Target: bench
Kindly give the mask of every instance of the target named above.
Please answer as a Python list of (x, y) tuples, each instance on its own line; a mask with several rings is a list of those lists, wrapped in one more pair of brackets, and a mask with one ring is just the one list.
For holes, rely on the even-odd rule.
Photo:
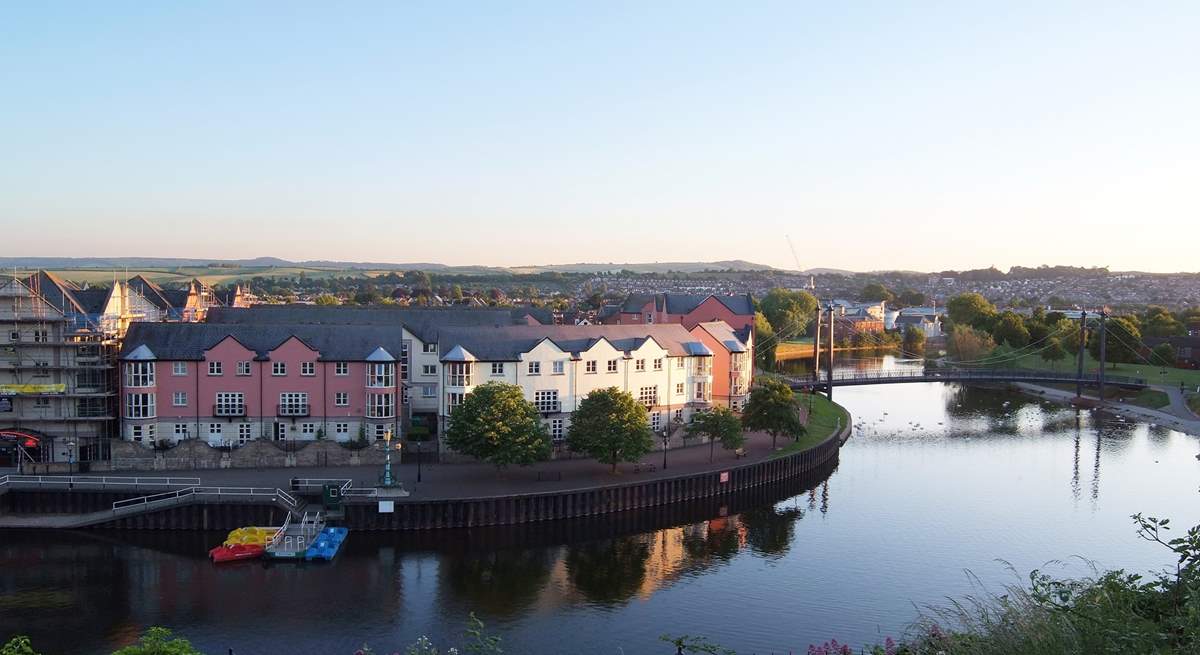
[(653, 472), (657, 470), (657, 466), (652, 463), (634, 463), (634, 473), (647, 472)]

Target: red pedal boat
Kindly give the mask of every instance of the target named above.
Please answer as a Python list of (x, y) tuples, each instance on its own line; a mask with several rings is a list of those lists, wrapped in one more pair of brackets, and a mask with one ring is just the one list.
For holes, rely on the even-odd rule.
[(234, 545), (223, 545), (215, 547), (209, 551), (209, 555), (214, 563), (218, 563), (241, 560), (259, 558), (264, 554), (265, 550), (264, 546), (255, 544), (236, 544)]

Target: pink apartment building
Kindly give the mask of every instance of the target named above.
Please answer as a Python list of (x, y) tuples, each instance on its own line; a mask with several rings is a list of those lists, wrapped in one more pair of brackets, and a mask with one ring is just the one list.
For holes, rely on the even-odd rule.
[(401, 330), (378, 326), (170, 324), (162, 323), (135, 323), (130, 329), (120, 356), (122, 437), (130, 441), (146, 443), (201, 438), (213, 445), (239, 445), (260, 437), (282, 441), (326, 438), (343, 442), (358, 438), (381, 439), (389, 430), (398, 435), (402, 388), (397, 364), (406, 357), (410, 344), (405, 341)]
[(723, 321), (736, 330), (754, 325), (754, 308), (753, 301), (749, 294), (727, 296), (695, 294), (660, 293), (651, 295), (641, 294), (630, 296), (615, 314), (602, 322), (625, 325), (679, 323), (689, 330), (704, 322)]

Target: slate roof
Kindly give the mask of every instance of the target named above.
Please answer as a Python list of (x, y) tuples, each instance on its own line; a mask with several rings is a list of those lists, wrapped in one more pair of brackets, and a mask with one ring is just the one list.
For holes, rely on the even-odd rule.
[(161, 310), (168, 310), (172, 308), (172, 304), (164, 294), (164, 290), (158, 285), (152, 282), (141, 275), (137, 275), (127, 280), (127, 285), (132, 289), (141, 295), (152, 304)]
[(685, 356), (696, 353), (696, 345), (708, 350), (679, 324), (660, 324), (656, 325), (600, 325), (516, 326), (496, 328), (446, 328), (440, 336), (440, 356), (444, 359), (457, 349), (467, 351), (480, 361), (516, 361), (521, 354), (529, 351), (542, 341), (548, 339), (567, 352), (576, 355), (589, 349), (603, 338), (609, 341), (616, 349), (627, 353), (637, 349), (650, 339), (662, 346), (672, 356)]
[(664, 293), (660, 294), (636, 294), (630, 295), (622, 306), (621, 311), (627, 313), (638, 313), (649, 303), (653, 301), (656, 311), (664, 311), (670, 314), (688, 314), (710, 297), (714, 298), (722, 304), (733, 313), (739, 315), (754, 315), (753, 302), (749, 294), (726, 296), (711, 294), (689, 294)]
[(353, 325), (174, 323), (134, 322), (130, 326), (122, 345), (121, 358), (125, 358), (144, 345), (160, 360), (201, 360), (204, 352), (231, 336), (244, 346), (254, 351), (259, 359), (266, 359), (267, 353), (294, 336), (319, 352), (321, 361), (366, 361), (381, 347), (389, 353), (400, 353), (402, 349), (402, 331), (388, 326)]
[[(723, 321), (715, 321), (709, 322), (699, 323), (698, 326), (707, 332), (730, 352), (736, 353), (745, 352), (748, 350), (747, 344), (743, 336), (739, 334)], [(748, 333), (748, 328), (743, 331)]]
[(71, 292), (77, 302), (87, 314), (100, 314), (104, 312), (111, 293), (111, 289), (89, 289), (85, 290), (76, 290)]
[(448, 327), (495, 327), (512, 325), (517, 321), (511, 309), (433, 308), (409, 308), (386, 306), (357, 307), (353, 306), (324, 306), (300, 304), (282, 305), (255, 305), (248, 308), (215, 307), (208, 310), (207, 321), (215, 323), (265, 325), (275, 324), (298, 325), (304, 324), (397, 326), (402, 325), (424, 342), (428, 343), (437, 341), (439, 331)]

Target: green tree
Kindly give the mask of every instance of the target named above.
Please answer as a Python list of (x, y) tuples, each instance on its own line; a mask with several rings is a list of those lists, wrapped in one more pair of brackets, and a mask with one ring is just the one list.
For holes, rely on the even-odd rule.
[(464, 297), (463, 291), (461, 285), (455, 284), (452, 289), (451, 294), (450, 293), (452, 299), (457, 301), (463, 299)]
[(1143, 322), (1144, 329), (1143, 331), (1146, 336), (1160, 337), (1182, 335), (1186, 333), (1185, 325), (1180, 322), (1164, 307), (1151, 305), (1147, 308)]
[(992, 336), (996, 343), (1004, 343), (1014, 348), (1022, 348), (1030, 343), (1030, 332), (1025, 325), (1024, 319), (1019, 315), (1010, 311), (1005, 311), (997, 318), (992, 329)]
[(772, 436), (772, 448), (776, 447), (777, 436), (787, 436), (796, 439), (806, 434), (806, 429), (800, 418), (799, 410), (793, 391), (782, 381), (767, 378), (752, 390), (742, 414), (742, 424), (746, 430), (766, 432)]
[(139, 638), (138, 642), (115, 651), (112, 655), (204, 655), (191, 646), (190, 642), (182, 638), (175, 638), (170, 630), (160, 627), (151, 627)]
[(454, 410), (446, 435), (447, 445), (456, 451), (493, 464), (499, 469), (511, 464), (526, 466), (549, 457), (551, 450), (550, 438), (536, 407), (525, 399), (520, 387), (499, 382), (489, 382), (476, 388), (465, 396), (461, 405)]
[(1163, 342), (1157, 345), (1151, 351), (1151, 362), (1158, 365), (1169, 366), (1174, 366), (1176, 363), (1176, 354), (1174, 349), (1170, 343)]
[[(1114, 364), (1135, 362), (1139, 354), (1137, 349), (1142, 346), (1140, 330), (1134, 322), (1125, 316), (1108, 317), (1106, 324), (1107, 339), (1105, 339), (1106, 361)], [(1090, 341), (1088, 348), (1093, 358), (1100, 360), (1100, 349), (1101, 341), (1098, 330)]]
[(926, 337), (924, 331), (912, 325), (908, 325), (904, 332), (902, 346), (903, 353), (908, 356), (922, 356), (924, 353)]
[(1066, 358), (1068, 352), (1063, 348), (1062, 341), (1056, 337), (1051, 337), (1046, 341), (1044, 349), (1041, 354), (1043, 359), (1052, 363), (1053, 368), (1057, 369), (1058, 362)]
[(950, 299), (946, 305), (949, 318), (956, 325), (970, 326), (982, 329), (989, 329), (996, 312), (995, 307), (980, 294), (974, 292), (961, 294)]
[(890, 303), (895, 300), (895, 294), (893, 293), (882, 284), (877, 282), (873, 282), (865, 285), (859, 294), (859, 300), (863, 302), (879, 302), (881, 301)]
[(781, 288), (774, 288), (759, 302), (759, 307), (775, 332), (784, 338), (804, 333), (815, 316), (817, 301), (815, 297), (806, 291), (791, 291)]
[(762, 312), (756, 312), (754, 323), (754, 345), (755, 357), (759, 366), (765, 369), (771, 369), (775, 366), (776, 337), (775, 332), (768, 320)]
[(326, 306), (340, 305), (340, 302), (337, 297), (331, 294), (325, 293), (326, 294), (321, 294), (315, 297), (314, 301), (315, 305)]
[(978, 360), (986, 356), (995, 348), (995, 344), (990, 334), (978, 329), (963, 325), (955, 325), (947, 336), (947, 352), (954, 359), (961, 362), (970, 362)]
[(25, 636), (14, 636), (6, 643), (0, 647), (0, 655), (39, 655), (33, 649), (29, 638)]
[(578, 408), (573, 413), (567, 439), (568, 444), (572, 451), (586, 454), (605, 464), (610, 464), (615, 474), (618, 462), (634, 462), (653, 450), (653, 435), (648, 423), (646, 408), (640, 404), (627, 392), (612, 387), (592, 391), (580, 403)]
[(899, 294), (896, 300), (897, 307), (913, 307), (924, 306), (929, 303), (929, 299), (924, 293), (913, 290), (905, 290)]
[(714, 444), (720, 442), (723, 448), (727, 450), (734, 450), (742, 447), (745, 443), (745, 438), (740, 419), (732, 410), (726, 407), (717, 407), (712, 410), (695, 415), (687, 430), (689, 437), (702, 436), (710, 438), (710, 462), (713, 461)]

